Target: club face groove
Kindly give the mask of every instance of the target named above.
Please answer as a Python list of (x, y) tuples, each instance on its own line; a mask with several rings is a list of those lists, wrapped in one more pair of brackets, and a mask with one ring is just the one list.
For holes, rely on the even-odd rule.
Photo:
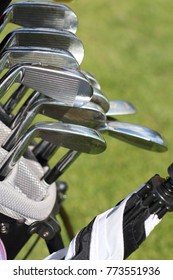
[(47, 96), (71, 106), (81, 106), (89, 102), (93, 94), (93, 90), (87, 79), (78, 71), (72, 69), (53, 67), (49, 67), (37, 65), (32, 66), (26, 65), (24, 66), (16, 66), (10, 69), (3, 77), (0, 82), (0, 97), (2, 97), (5, 93), (15, 82), (19, 82), (27, 87), (37, 91)]
[(78, 25), (77, 15), (68, 7), (66, 5), (50, 3), (28, 2), (20, 2), (18, 3), (14, 3), (10, 5), (6, 10), (3, 15), (4, 20), (0, 28), (1, 31), (4, 28), (6, 24), (10, 22), (16, 24), (20, 26), (31, 28), (51, 28), (65, 30), (76, 33)]
[[(83, 104), (83, 100), (85, 100), (84, 103), (89, 101), (90, 97), (92, 94), (92, 90), (87, 80), (86, 80), (77, 72), (70, 72), (69, 69), (63, 72), (60, 70), (55, 71), (48, 68), (45, 72), (45, 68), (35, 67), (34, 72), (32, 67), (25, 67), (25, 76), (23, 79), (23, 83), (28, 87), (33, 88), (43, 94), (48, 95), (54, 99), (57, 99), (57, 96), (65, 97), (65, 100), (69, 100), (72, 105), (76, 97), (80, 92), (79, 99), (79, 103)], [(40, 77), (42, 77), (42, 83), (38, 82)], [(89, 92), (89, 98), (87, 97)], [(63, 99), (62, 102), (66, 102)]]

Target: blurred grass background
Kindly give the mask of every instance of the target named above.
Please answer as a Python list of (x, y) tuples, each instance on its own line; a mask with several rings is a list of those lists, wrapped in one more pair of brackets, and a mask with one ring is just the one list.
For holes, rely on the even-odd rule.
[[(68, 212), (76, 233), (91, 221), (93, 217), (113, 206), (130, 193), (137, 189), (140, 185), (152, 177), (155, 173), (159, 173), (163, 177), (167, 176), (167, 168), (173, 160), (172, 123), (173, 93), (173, 50), (173, 19), (172, 15), (173, 5), (172, 0), (159, 0), (155, 1), (145, 0), (118, 1), (112, 0), (76, 0), (68, 5), (78, 14), (79, 26), (77, 35), (82, 41), (85, 47), (85, 57), (81, 67), (94, 75), (100, 83), (103, 91), (109, 99), (120, 99), (129, 101), (137, 108), (137, 115), (121, 116), (119, 120), (135, 123), (148, 127), (157, 131), (165, 138), (168, 145), (168, 152), (161, 154), (147, 151), (134, 147), (115, 139), (105, 136), (107, 143), (107, 151), (97, 156), (83, 154), (62, 177), (69, 185), (68, 195), (64, 205)], [(138, 250), (129, 257), (129, 259), (173, 259), (173, 215), (169, 212)], [(30, 258), (39, 259), (48, 254), (41, 242), (38, 249), (34, 251)], [(62, 225), (62, 235), (65, 236), (65, 231)], [(64, 242), (68, 245), (67, 237)], [(17, 257), (21, 258), (23, 252)]]

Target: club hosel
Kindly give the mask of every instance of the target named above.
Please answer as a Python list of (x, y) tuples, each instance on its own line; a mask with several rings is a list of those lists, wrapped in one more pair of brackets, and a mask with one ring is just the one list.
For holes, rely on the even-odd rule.
[(8, 138), (3, 145), (4, 146), (2, 147), (8, 151), (10, 151), (15, 144), (26, 131), (29, 126), (34, 118), (35, 116), (34, 112), (32, 111), (31, 111), (24, 117), (26, 118), (22, 118), (21, 122), (19, 122), (16, 126), (11, 132)]
[(29, 98), (27, 100), (22, 106), (19, 111), (15, 116), (12, 121), (10, 127), (12, 129), (14, 129), (19, 122), (22, 123), (23, 120), (25, 120), (25, 117), (26, 119), (29, 111), (30, 113), (29, 108), (31, 105), (32, 107), (32, 103), (39, 98), (41, 94), (39, 92), (33, 91)]
[(32, 139), (38, 135), (38, 131), (37, 131), (36, 127), (33, 126), (32, 128), (28, 130), (28, 131), (21, 139), (12, 149), (7, 155), (0, 165), (0, 181), (4, 180), (7, 177), (14, 167), (26, 150), (29, 144), (32, 140)]
[(0, 181), (1, 181), (5, 180), (8, 175), (9, 175), (13, 168), (14, 168), (15, 164), (11, 159), (11, 156), (10, 158), (9, 156), (4, 159), (6, 160), (2, 162), (0, 166)]
[(9, 114), (11, 114), (12, 110), (14, 109), (16, 105), (26, 93), (28, 90), (28, 88), (21, 84), (13, 93), (11, 97), (4, 103), (3, 107), (5, 111)]
[(4, 29), (8, 22), (12, 21), (13, 15), (13, 13), (10, 7), (9, 8), (5, 10), (5, 11), (0, 18), (0, 32)]
[[(1, 54), (0, 57), (0, 72), (4, 71), (2, 70), (4, 69), (8, 67), (9, 67), (10, 62), (9, 57), (9, 52), (5, 52)], [(0, 27), (0, 31), (1, 33), (1, 29)]]
[[(17, 119), (14, 119), (14, 121), (11, 125), (11, 128), (13, 128), (8, 138), (3, 145), (4, 149), (6, 149), (8, 152), (18, 140), (26, 131), (34, 119), (37, 113), (43, 109), (44, 109), (45, 106), (44, 99), (42, 100), (40, 100), (37, 102), (32, 106), (31, 107), (29, 111), (27, 111), (27, 107), (22, 114), (22, 115), (19, 116), (20, 121), (19, 123)], [(36, 92), (36, 96), (32, 97), (35, 99), (39, 94), (40, 93)], [(48, 101), (49, 103), (49, 100)]]
[(0, 83), (0, 98), (2, 98), (9, 89), (12, 86), (14, 82), (20, 82), (22, 80), (23, 74), (24, 72), (23, 67), (13, 67), (1, 78)]

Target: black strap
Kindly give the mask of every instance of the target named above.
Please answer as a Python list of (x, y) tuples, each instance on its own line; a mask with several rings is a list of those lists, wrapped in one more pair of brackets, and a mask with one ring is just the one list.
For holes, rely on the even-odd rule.
[(148, 209), (144, 210), (143, 210), (137, 215), (138, 216), (134, 219), (128, 224), (123, 228), (124, 238), (124, 259), (125, 259), (136, 250), (140, 245), (146, 238), (145, 227), (144, 225), (145, 221), (149, 216), (150, 215)]
[(95, 218), (89, 224), (78, 233), (76, 240), (76, 253), (74, 257), (71, 259), (76, 260), (89, 260), (90, 250), (91, 234), (93, 225)]

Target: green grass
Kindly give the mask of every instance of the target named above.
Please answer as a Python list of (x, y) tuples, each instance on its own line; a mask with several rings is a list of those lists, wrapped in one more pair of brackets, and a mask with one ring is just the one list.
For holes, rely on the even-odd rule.
[[(137, 114), (132, 116), (121, 116), (119, 120), (135, 123), (149, 127), (159, 132), (165, 138), (168, 145), (168, 152), (161, 154), (142, 150), (106, 136), (107, 144), (107, 150), (102, 154), (95, 156), (83, 154), (61, 178), (69, 183), (67, 200), (64, 205), (69, 213), (76, 233), (89, 222), (96, 215), (110, 208), (158, 172), (163, 177), (167, 176), (167, 168), (173, 159), (173, 145), (172, 136), (173, 126), (172, 121), (173, 99), (173, 53), (172, 49), (173, 41), (173, 34), (172, 30), (173, 22), (172, 12), (173, 4), (172, 0), (161, 0), (155, 1), (145, 0), (117, 1), (111, 0), (107, 1), (103, 0), (78, 0), (69, 5), (78, 14), (79, 26), (77, 34), (85, 46), (85, 57), (81, 67), (94, 75), (100, 83), (103, 91), (109, 99), (121, 99), (131, 101), (137, 109)], [(173, 259), (173, 218), (170, 212), (156, 228), (142, 245), (129, 259)], [(40, 258), (41, 244), (40, 249), (32, 254), (31, 258)], [(64, 234), (64, 227), (61, 232)], [(42, 255), (47, 254), (45, 251)]]

